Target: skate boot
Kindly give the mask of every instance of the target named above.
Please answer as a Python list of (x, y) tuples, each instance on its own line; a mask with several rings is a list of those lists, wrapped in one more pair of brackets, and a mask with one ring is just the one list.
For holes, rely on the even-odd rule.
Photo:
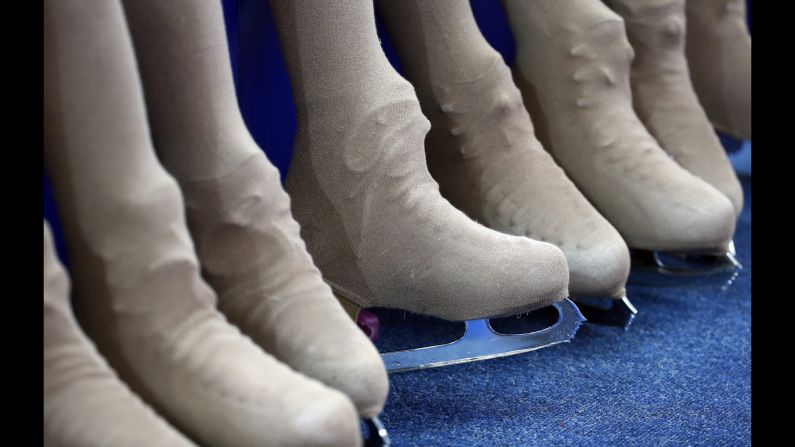
[[(290, 75), (298, 113), (298, 127), (292, 163), (284, 185), (292, 200), (294, 217), (301, 225), (301, 234), (314, 261), (333, 290), (355, 308), (391, 308), (450, 321), (478, 320), (478, 332), (470, 328), (463, 340), (452, 345), (383, 355), (389, 371), (438, 366), (513, 354), (568, 340), (579, 325), (579, 313), (567, 298), (568, 271), (564, 254), (552, 244), (506, 235), (477, 224), (444, 199), (427, 169), (423, 144), (430, 123), (423, 117), (413, 87), (395, 72), (381, 50), (376, 33), (372, 1), (363, 0), (350, 2), (270, 1)], [(555, 337), (501, 337), (490, 329), (484, 319), (518, 314), (555, 304), (563, 317), (551, 330)]]
[[(629, 250), (620, 235), (583, 196), (537, 140), (531, 120), (509, 70), (499, 53), (490, 47), (478, 28), (469, 2), (465, 0), (422, 1), (411, 0), (399, 2), (380, 1), (376, 3), (393, 38), (405, 73), (416, 89), (423, 112), (431, 122), (431, 129), (425, 141), (428, 168), (443, 196), (472, 219), (498, 231), (554, 244), (566, 255), (569, 268), (569, 293), (590, 321), (618, 321), (621, 326), (628, 326), (636, 312), (627, 299), (625, 286), (630, 266)], [(618, 318), (603, 312), (587, 313), (580, 300), (594, 300), (605, 299), (605, 303)]]
[(57, 259), (48, 225), (45, 220), (44, 228), (44, 446), (106, 446), (135, 447), (145, 445), (154, 447), (193, 446), (195, 445), (156, 414), (121, 382), (80, 329), (72, 313), (69, 301), (69, 280), (63, 267)]
[(176, 183), (159, 164), (151, 144), (139, 78), (121, 4), (116, 2), (64, 1), (47, 0), (44, 4), (44, 114), (45, 159), (61, 214), (74, 272), (77, 319), (112, 367), (132, 390), (176, 427), (203, 445), (242, 446), (361, 446), (356, 408), (344, 394), (293, 370), (266, 353), (227, 321), (216, 308), (216, 296), (203, 280), (184, 217), (184, 204)]
[[(514, 74), (537, 130), (540, 141), (588, 199), (617, 229), (632, 250), (676, 257), (687, 273), (702, 275), (716, 271), (713, 267), (701, 268), (701, 264), (688, 261), (693, 258), (728, 259), (736, 215), (731, 202), (711, 185), (689, 173), (668, 156), (646, 129), (633, 110), (629, 78), (629, 69), (634, 53), (626, 38), (623, 19), (597, 0), (575, 0), (564, 2), (526, 2), (507, 0), (505, 4), (513, 31), (517, 38), (517, 56)], [(656, 274), (667, 272), (662, 266)], [(639, 267), (633, 260), (633, 270)]]
[[(221, 5), (217, 2), (169, 1), (124, 1), (141, 71), (147, 106), (157, 151), (166, 168), (178, 181), (185, 198), (188, 224), (202, 268), (203, 277), (218, 295), (218, 306), (222, 313), (264, 350), (296, 370), (348, 395), (364, 418), (376, 418), (387, 398), (388, 382), (384, 365), (376, 349), (345, 312), (313, 263), (299, 234), (299, 227), (291, 215), (289, 198), (280, 185), (279, 173), (252, 139), (246, 128), (236, 102)], [(176, 67), (168, 62), (177, 59), (184, 61)]]

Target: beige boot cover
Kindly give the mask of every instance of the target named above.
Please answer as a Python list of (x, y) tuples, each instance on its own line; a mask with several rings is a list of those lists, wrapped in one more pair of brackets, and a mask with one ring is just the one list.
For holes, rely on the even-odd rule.
[(743, 192), (734, 170), (693, 89), (685, 56), (685, 0), (611, 0), (608, 4), (625, 19), (629, 41), (635, 51), (636, 56), (631, 68), (631, 84), (635, 110), (647, 128), (665, 150), (685, 169), (710, 183), (730, 199), (738, 216), (742, 209)]
[(388, 384), (384, 364), (374, 346), (344, 311), (312, 262), (290, 211), (290, 200), (281, 187), (278, 172), (254, 142), (246, 128), (236, 102), (221, 6), (220, 2), (133, 0), (124, 2), (140, 66), (156, 150), (166, 167), (177, 179), (184, 193), (189, 227), (201, 262), (203, 276), (217, 293), (220, 310), (236, 325), (269, 353), (296, 369), (346, 393), (364, 416), (373, 416), (381, 411), (387, 396)]
[(264, 352), (217, 311), (215, 294), (200, 277), (199, 265), (185, 220), (184, 203), (176, 183), (159, 164), (150, 141), (140, 83), (121, 3), (81, 0), (49, 0), (45, 2), (44, 96), (45, 100), (45, 159), (62, 216), (73, 268), (78, 320), (126, 384), (178, 428), (204, 445), (235, 446), (361, 445), (357, 414), (353, 404), (344, 394), (294, 371)]
[(633, 110), (629, 79), (629, 70), (634, 53), (626, 38), (623, 19), (597, 0), (535, 1), (505, 0), (510, 23), (517, 42), (516, 79), (537, 129), (540, 140), (587, 198), (618, 230), (631, 248), (672, 251), (697, 251), (703, 253), (725, 253), (734, 231), (735, 215), (731, 202), (715, 188), (685, 170), (669, 157), (648, 132)]
[(376, 3), (394, 40), (406, 75), (416, 88), (424, 114), (430, 119), (432, 126), (425, 143), (429, 170), (439, 184), (442, 195), (473, 219), (499, 231), (551, 243), (559, 247), (567, 257), (570, 274), (570, 296), (599, 296), (622, 298), (629, 270), (629, 252), (622, 238), (577, 189), (536, 138), (533, 126), (510, 72), (499, 53), (490, 47), (478, 28), (468, 0), (425, 1), (421, 0), (394, 1), (384, 0)]
[(286, 179), (286, 189), (292, 199), (293, 211), (308, 249), (327, 281), (342, 295), (361, 306), (379, 306), (397, 308), (453, 320), (464, 320), (515, 314), (542, 307), (567, 297), (568, 271), (564, 254), (551, 244), (500, 233), (477, 224), (443, 198), (427, 169), (423, 142), (430, 125), (422, 113), (413, 87), (393, 70), (380, 47), (376, 32), (372, 0), (319, 1), (299, 0), (271, 0), (271, 4), (292, 83), (298, 112), (298, 127), (292, 164)]

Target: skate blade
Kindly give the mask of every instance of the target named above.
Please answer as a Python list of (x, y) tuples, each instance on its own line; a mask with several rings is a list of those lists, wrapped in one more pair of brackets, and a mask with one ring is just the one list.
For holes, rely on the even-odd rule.
[(388, 433), (383, 424), (377, 416), (371, 418), (363, 419), (364, 424), (366, 428), (367, 435), (363, 445), (365, 447), (389, 447), (392, 445)]
[(581, 324), (585, 319), (572, 301), (566, 299), (553, 305), (558, 314), (558, 320), (549, 327), (529, 333), (517, 334), (504, 334), (494, 330), (488, 319), (470, 320), (465, 322), (465, 330), (462, 337), (452, 342), (439, 345), (383, 353), (382, 357), (389, 373), (401, 372), (446, 366), (514, 355), (540, 349), (564, 342), (568, 342), (573, 338)]
[(619, 300), (603, 297), (584, 297), (575, 299), (577, 305), (589, 323), (605, 325), (616, 326), (628, 331), (638, 312), (638, 311), (625, 295)]
[(731, 285), (739, 274), (743, 266), (737, 261), (733, 241), (727, 252), (720, 255), (716, 255), (652, 252), (641, 250), (632, 250), (632, 267), (628, 282), (629, 284), (665, 287), (679, 287), (726, 286)]

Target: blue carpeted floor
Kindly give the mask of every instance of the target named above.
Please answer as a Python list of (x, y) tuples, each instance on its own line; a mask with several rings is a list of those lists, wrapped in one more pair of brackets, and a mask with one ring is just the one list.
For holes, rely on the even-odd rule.
[(745, 177), (746, 205), (738, 224), (735, 241), (740, 262), (746, 267), (727, 291), (719, 288), (666, 288), (630, 287), (629, 296), (640, 312), (629, 332), (613, 327), (584, 325), (571, 343), (513, 357), (429, 370), (391, 375), (391, 394), (382, 418), (396, 446), (729, 446), (750, 445), (751, 423), (751, 256), (751, 180)]

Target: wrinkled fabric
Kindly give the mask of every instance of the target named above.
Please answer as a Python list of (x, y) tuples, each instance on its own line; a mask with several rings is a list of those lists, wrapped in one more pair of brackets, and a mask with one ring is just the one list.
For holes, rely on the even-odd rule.
[(585, 196), (620, 233), (630, 248), (684, 252), (724, 253), (729, 245), (735, 225), (735, 213), (731, 202), (711, 185), (689, 173), (672, 160), (649, 133), (633, 110), (629, 73), (634, 51), (627, 40), (623, 19), (598, 0), (573, 0), (562, 2), (532, 2), (505, 0), (509, 21), (517, 42), (517, 54), (514, 74), (536, 128), (540, 140)]
[(396, 2), (384, 0), (376, 3), (392, 36), (408, 79), (416, 87), (423, 113), (431, 120), (431, 129), (425, 142), (428, 167), (443, 196), (473, 219), (499, 231), (551, 243), (559, 247), (567, 257), (570, 275), (569, 291), (572, 297), (599, 296), (622, 297), (629, 270), (629, 251), (618, 233), (583, 196), (537, 140), (532, 123), (508, 68), (501, 57), (487, 42), (478, 28), (468, 0), (421, 1), (413, 0)]
[(142, 92), (121, 3), (109, 2), (47, 0), (45, 4), (44, 68), (45, 158), (62, 219), (74, 272), (75, 308), (80, 323), (123, 381), (179, 430), (204, 445), (251, 446), (361, 445), (356, 409), (345, 395), (294, 371), (267, 354), (227, 321), (216, 308), (216, 295), (201, 278), (199, 265), (185, 220), (184, 203), (176, 182), (159, 164), (150, 141)]
[(373, 6), (371, 0), (315, 1), (270, 1), (294, 93), (298, 114), (298, 126), (293, 159), (284, 185), (293, 203), (293, 211), (308, 249), (327, 282), (341, 295), (362, 307), (378, 306), (396, 308), (455, 321), (521, 313), (562, 300), (567, 295), (568, 271), (564, 254), (551, 244), (503, 234), (477, 224), (443, 198), (427, 168), (423, 146), (429, 123), (422, 113), (413, 87), (396, 73), (384, 55), (377, 38)]
[(751, 139), (752, 129), (752, 70), (751, 58), (752, 52), (751, 37), (747, 27), (746, 0), (686, 0), (687, 31), (686, 53), (694, 88), (709, 118), (715, 127), (739, 139)]
[(43, 241), (44, 293), (43, 318), (44, 339), (43, 386), (44, 393), (43, 432), (45, 446), (81, 447), (102, 446), (138, 447), (143, 445), (157, 447), (195, 446), (194, 444), (169, 425), (126, 386), (117, 376), (79, 327), (73, 315), (69, 299), (69, 278), (56, 256), (49, 226), (45, 220)]
[(685, 52), (685, 0), (613, 0), (607, 3), (624, 18), (629, 41), (636, 54), (631, 70), (631, 82), (634, 107), (639, 117), (664, 150), (673, 157), (675, 161), (690, 172), (707, 181), (730, 199), (738, 216), (742, 209), (743, 195), (739, 181), (725, 151), (699, 102), (691, 82)]
[(124, 1), (141, 70), (145, 94), (157, 152), (166, 167), (176, 178), (184, 194), (188, 225), (201, 263), (203, 276), (218, 295), (218, 308), (238, 327), (268, 352), (297, 370), (347, 394), (363, 416), (374, 416), (382, 409), (389, 388), (383, 362), (374, 346), (347, 315), (313, 263), (299, 234), (299, 227), (291, 215), (289, 198), (282, 188), (278, 172), (253, 141), (245, 126), (236, 101), (220, 3), (187, 1)]

